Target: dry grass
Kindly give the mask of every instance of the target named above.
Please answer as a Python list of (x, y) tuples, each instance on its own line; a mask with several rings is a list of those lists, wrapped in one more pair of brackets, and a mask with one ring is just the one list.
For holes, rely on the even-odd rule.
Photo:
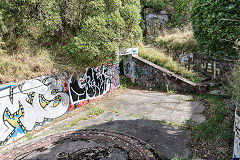
[(16, 41), (17, 47), (16, 45), (16, 49), (5, 52), (0, 53), (0, 83), (17, 82), (25, 79), (29, 79), (45, 75), (50, 74), (53, 69), (53, 63), (50, 59), (50, 55), (49, 55), (48, 51), (40, 48), (37, 50), (35, 50), (29, 47), (29, 42), (25, 39), (21, 38)]
[(74, 73), (80, 70), (78, 66), (75, 65), (71, 59), (70, 55), (64, 52), (61, 46), (55, 46), (51, 49), (42, 47), (33, 40), (26, 38), (19, 38), (13, 42), (6, 42), (5, 50), (0, 51), (0, 83), (12, 83), (43, 76), (48, 75), (55, 73), (59, 74), (65, 72), (65, 71), (69, 73)]
[(179, 29), (175, 29), (166, 34), (162, 36), (160, 36), (155, 40), (158, 46), (162, 48), (167, 50), (169, 52), (176, 52), (181, 53), (185, 52), (190, 53), (188, 52), (193, 52), (197, 51), (197, 43), (194, 37), (193, 31), (191, 27), (186, 27), (181, 30)]
[(140, 56), (162, 67), (166, 68), (171, 71), (182, 76), (191, 80), (197, 82), (199, 78), (198, 77), (192, 70), (188, 70), (184, 67), (182, 66), (177, 62), (172, 59), (173, 58), (167, 55), (163, 52), (153, 48), (145, 48), (143, 44), (142, 43), (139, 47), (139, 56)]

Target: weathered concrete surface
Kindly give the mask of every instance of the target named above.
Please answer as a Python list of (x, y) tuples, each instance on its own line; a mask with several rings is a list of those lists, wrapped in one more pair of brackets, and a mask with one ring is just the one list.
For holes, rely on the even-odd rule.
[[(114, 117), (112, 121), (111, 121), (97, 125), (90, 126), (92, 127), (90, 128), (105, 129), (106, 129), (120, 132), (137, 137), (151, 145), (156, 151), (160, 156), (165, 156), (170, 159), (171, 158), (173, 158), (176, 154), (180, 157), (187, 157), (190, 153), (190, 152), (187, 146), (188, 141), (189, 133), (184, 127), (176, 127), (162, 124), (155, 121), (145, 119), (129, 118), (128, 118), (124, 116), (119, 116), (115, 119)], [(106, 117), (106, 114), (104, 114), (100, 117)], [(122, 119), (120, 120), (115, 120), (117, 119)]]
[[(112, 130), (134, 136), (143, 140), (153, 146), (158, 153), (162, 156), (165, 156), (170, 159), (177, 155), (180, 157), (187, 157), (190, 153), (188, 144), (190, 132), (185, 128), (178, 125), (183, 123), (187, 120), (191, 119), (197, 122), (202, 122), (206, 119), (202, 114), (205, 106), (199, 102), (192, 101), (192, 97), (185, 95), (171, 95), (164, 93), (143, 90), (121, 89), (118, 91), (110, 94), (101, 101), (94, 102), (93, 106), (101, 107), (105, 109), (104, 113), (95, 118), (80, 121), (76, 124), (72, 125), (80, 116), (87, 114), (88, 110), (83, 108), (72, 113), (72, 115), (63, 120), (54, 123), (43, 130), (37, 133), (32, 137), (39, 136), (30, 141), (37, 143), (42, 137), (68, 130), (74, 130), (86, 128), (94, 129), (92, 128)], [(10, 149), (23, 144), (31, 142), (26, 138), (10, 146), (6, 146)], [(162, 121), (173, 122), (171, 126)]]
[(141, 90), (126, 89), (123, 93), (118, 96), (111, 98), (113, 99), (106, 100), (100, 105), (106, 108), (110, 109), (112, 108), (116, 108), (122, 112), (127, 115), (140, 117), (144, 117), (148, 119), (162, 121), (168, 121), (176, 123), (181, 124), (191, 119), (193, 121), (200, 123), (204, 122), (206, 119), (202, 114), (204, 110), (205, 106), (201, 103), (193, 100), (191, 96), (177, 94), (173, 94), (169, 95), (169, 94), (151, 91)]

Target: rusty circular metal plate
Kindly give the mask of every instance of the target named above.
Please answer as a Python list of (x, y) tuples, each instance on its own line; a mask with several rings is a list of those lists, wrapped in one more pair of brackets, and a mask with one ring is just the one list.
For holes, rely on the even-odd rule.
[(52, 135), (42, 139), (37, 143), (30, 143), (14, 149), (14, 151), (9, 151), (0, 157), (0, 159), (14, 159), (18, 160), (23, 159), (51, 159), (67, 160), (88, 159), (111, 160), (109, 159), (133, 160), (137, 159), (142, 160), (164, 160), (167, 158), (160, 157), (150, 145), (135, 137), (116, 132), (103, 130), (93, 130), (85, 129), (87, 130), (70, 131)]

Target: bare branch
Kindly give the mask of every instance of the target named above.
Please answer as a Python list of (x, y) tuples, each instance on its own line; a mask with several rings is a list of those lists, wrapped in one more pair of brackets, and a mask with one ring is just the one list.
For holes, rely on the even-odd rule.
[(240, 20), (230, 19), (221, 19), (219, 20), (226, 21), (239, 22), (240, 22)]

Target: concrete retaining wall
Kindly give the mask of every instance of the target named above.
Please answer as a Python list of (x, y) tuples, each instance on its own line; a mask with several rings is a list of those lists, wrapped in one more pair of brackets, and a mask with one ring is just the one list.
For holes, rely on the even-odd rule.
[(240, 117), (238, 113), (239, 104), (236, 105), (235, 115), (234, 128), (235, 136), (234, 141), (233, 156), (233, 160), (239, 160), (240, 158)]
[(196, 93), (203, 93), (207, 91), (207, 86), (196, 84), (182, 77), (171, 72), (166, 69), (152, 63), (140, 57), (136, 56), (129, 55), (125, 55), (123, 59), (124, 71), (124, 75), (125, 75), (130, 78), (132, 82), (143, 85), (147, 87), (156, 87), (165, 90), (173, 90), (181, 92)]
[(81, 74), (79, 79), (75, 79), (72, 77), (59, 77), (47, 76), (25, 81), (21, 83), (4, 86), (0, 88), (0, 146), (10, 142), (11, 142), (24, 135), (29, 131), (36, 130), (41, 126), (79, 107), (97, 99), (106, 94), (118, 88), (120, 84), (119, 73), (119, 64), (112, 64), (107, 65), (95, 68), (88, 68), (85, 73)]
[(223, 60), (207, 58), (202, 56), (198, 53), (192, 54), (182, 54), (178, 57), (175, 58), (175, 60), (177, 60), (181, 63), (186, 66), (192, 66), (193, 69), (205, 75), (206, 76), (210, 77), (214, 80), (216, 80), (227, 81), (231, 74), (235, 67), (236, 69), (236, 62), (239, 62), (236, 60)]

